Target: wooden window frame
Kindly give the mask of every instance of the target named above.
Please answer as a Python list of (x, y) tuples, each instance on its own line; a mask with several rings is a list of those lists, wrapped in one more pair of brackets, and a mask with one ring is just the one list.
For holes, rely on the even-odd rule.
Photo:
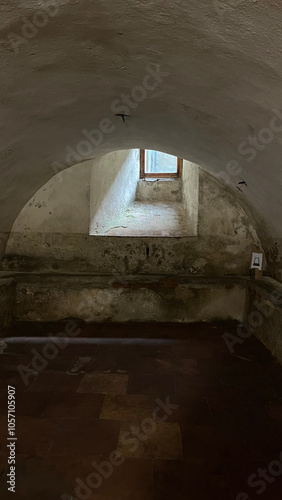
[(145, 149), (140, 149), (140, 177), (141, 179), (152, 178), (181, 178), (182, 176), (183, 164), (183, 159), (182, 159), (178, 157), (177, 160), (177, 172), (175, 173), (146, 173), (145, 170)]

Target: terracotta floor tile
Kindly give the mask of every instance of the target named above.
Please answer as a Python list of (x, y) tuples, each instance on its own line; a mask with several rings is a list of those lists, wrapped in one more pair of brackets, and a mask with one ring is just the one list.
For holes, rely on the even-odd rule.
[[(16, 493), (15, 498), (20, 499), (28, 498), (34, 500), (49, 500), (55, 498), (61, 499), (64, 492), (72, 491), (75, 478), (79, 476), (81, 471), (81, 465), (75, 456), (70, 455), (58, 456), (50, 456), (46, 455), (42, 457), (31, 454), (17, 454), (16, 471)], [(1, 500), (11, 498), (11, 493), (6, 492), (6, 484), (0, 483)]]
[(184, 458), (197, 466), (207, 467), (210, 464), (217, 466), (221, 461), (225, 451), (224, 445), (219, 435), (214, 427), (210, 425), (197, 425), (186, 422), (182, 422), (180, 423), (182, 438)]
[(134, 437), (131, 430), (131, 426), (139, 432), (141, 425), (139, 421), (131, 422), (122, 422), (120, 432), (117, 450), (125, 459), (142, 459), (147, 458), (145, 450), (144, 440)]
[[(42, 416), (44, 410), (47, 406), (50, 398), (50, 393), (44, 392), (45, 393), (36, 392), (32, 393), (32, 392), (17, 390), (16, 393), (16, 416), (36, 417), (38, 418)], [(7, 394), (3, 393), (0, 396), (0, 415), (7, 415)]]
[[(7, 408), (7, 384), (16, 386), (18, 484), (17, 499), (50, 500), (74, 493), (77, 476), (84, 481), (93, 470), (92, 462), (102, 464), (119, 445), (127, 457), (121, 466), (115, 466), (110, 476), (99, 487), (88, 492), (90, 500), (235, 500), (240, 491), (246, 491), (251, 499), (255, 496), (267, 500), (281, 500), (282, 475), (276, 478), (261, 495), (247, 485), (249, 475), (277, 460), (281, 453), (282, 431), (281, 423), (282, 389), (281, 380), (282, 370), (255, 337), (249, 339), (231, 356), (222, 338), (224, 331), (236, 332), (236, 325), (232, 323), (211, 325), (207, 324), (172, 325), (146, 324), (117, 325), (109, 324), (81, 325), (87, 337), (129, 337), (159, 339), (173, 339), (169, 345), (111, 345), (89, 345), (84, 342), (69, 346), (35, 377), (30, 378), (30, 385), (26, 387), (17, 369), (19, 363), (26, 364), (32, 360), (31, 348), (42, 351), (42, 344), (22, 345), (13, 343), (0, 357), (0, 467), (6, 468)], [(59, 331), (64, 325), (22, 324), (21, 333), (33, 335)], [(122, 433), (130, 431), (130, 426), (139, 426), (143, 423), (149, 431), (158, 426), (144, 442), (139, 436), (139, 447), (133, 448), (135, 436), (128, 434), (121, 440)], [(158, 415), (164, 422), (151, 420), (157, 397), (162, 401)], [(8, 500), (4, 471), (0, 484), (0, 499)], [(79, 374), (67, 374), (77, 365)], [(79, 358), (88, 361), (78, 367)], [(16, 336), (17, 326), (11, 333)]]
[(136, 394), (151, 395), (155, 397), (166, 396), (171, 395), (175, 393), (175, 382), (174, 377), (170, 375), (150, 374), (130, 374), (129, 378), (128, 389), (128, 394)]
[(57, 392), (51, 394), (48, 402), (44, 410), (43, 415), (44, 417), (64, 418), (99, 418), (103, 403), (104, 397), (102, 394), (84, 394), (64, 392), (63, 393)]
[(70, 453), (98, 454), (105, 455), (110, 453), (117, 448), (118, 438), (120, 429), (120, 425), (118, 422), (109, 420), (89, 419), (75, 419), (67, 418), (61, 420), (59, 429), (57, 429), (54, 437), (54, 441), (52, 449), (52, 454), (59, 455)]
[(243, 410), (251, 410), (265, 413), (265, 401), (263, 397), (259, 394), (252, 391), (248, 391), (245, 385), (238, 385), (238, 386), (230, 388), (230, 387), (219, 386), (211, 388), (208, 392), (208, 398), (209, 404), (213, 412), (227, 411), (236, 410), (238, 407)]
[[(94, 478), (94, 485), (100, 486), (97, 488), (92, 488), (92, 493), (87, 500), (154, 500), (153, 489), (153, 482), (152, 463), (150, 460), (134, 459), (126, 459), (123, 464), (117, 467), (113, 467), (113, 471), (108, 478), (101, 478), (101, 473), (99, 482), (99, 476)], [(87, 486), (87, 476), (85, 476), (80, 478)], [(98, 471), (91, 466), (90, 466), (89, 473)], [(90, 464), (92, 462), (91, 458), (86, 457)], [(104, 457), (101, 461), (108, 460), (108, 457)], [(97, 459), (96, 462), (99, 466), (100, 462)]]
[(33, 418), (27, 417), (16, 417), (16, 432), (17, 440), (16, 449), (17, 453), (40, 455), (48, 454), (52, 446), (55, 433), (58, 429), (61, 421), (55, 419)]
[(194, 376), (181, 374), (177, 374), (179, 375), (175, 375), (175, 389), (174, 393), (178, 399), (185, 399), (186, 397), (195, 398), (200, 397), (205, 398), (203, 397), (208, 397), (209, 391), (212, 383), (210, 379), (199, 375)]
[(198, 362), (196, 359), (191, 359), (187, 358), (175, 360), (176, 359), (170, 360), (165, 360), (157, 357), (157, 373), (183, 374), (192, 376), (199, 375), (199, 371)]
[(65, 372), (71, 370), (75, 364), (78, 358), (78, 356), (74, 355), (73, 356), (69, 355), (67, 350), (63, 350), (65, 351), (60, 352), (58, 356), (54, 359), (49, 361), (48, 366), (48, 371)]
[(128, 375), (122, 374), (91, 373), (84, 375), (76, 392), (83, 393), (95, 393), (106, 394), (119, 395), (126, 394), (127, 390), (128, 380)]
[(132, 420), (141, 421), (146, 418), (152, 418), (153, 412), (156, 406), (155, 400), (151, 397), (140, 395), (133, 395), (127, 394), (125, 395), (106, 395), (104, 401), (101, 413), (100, 418), (105, 419), (111, 419), (115, 420), (124, 421)]
[(186, 422), (192, 424), (204, 425), (213, 424), (213, 414), (210, 407), (209, 403), (208, 398), (200, 395), (191, 397), (192, 396), (188, 395), (184, 398), (175, 397), (171, 398), (172, 403), (178, 404), (178, 408), (173, 410), (173, 411), (168, 417), (166, 421), (169, 422)]
[(28, 386), (28, 391), (35, 392), (53, 392), (57, 391), (64, 392), (75, 392), (80, 382), (82, 375), (70, 375), (65, 373), (57, 372), (43, 372), (35, 377), (33, 382)]
[(154, 356), (149, 357), (149, 356), (134, 355), (134, 356), (123, 353), (118, 357), (116, 365), (116, 369), (132, 373), (138, 373), (153, 374), (156, 372), (157, 366), (156, 360)]
[(154, 462), (154, 474), (155, 500), (187, 500), (231, 500), (226, 482), (223, 476), (219, 475), (215, 478), (214, 474), (204, 468), (194, 466), (186, 461), (178, 461), (158, 460)]
[[(272, 474), (268, 472), (268, 468), (271, 461), (277, 459), (278, 455), (269, 462), (262, 462), (248, 461), (245, 457), (241, 457), (241, 460), (235, 460), (229, 464), (229, 470), (224, 474), (230, 491), (231, 498), (237, 498), (241, 492), (245, 492), (251, 500), (257, 498), (265, 500), (281, 500), (282, 482), (282, 475), (275, 478)], [(263, 479), (259, 477), (259, 470), (265, 470), (268, 480)], [(253, 476), (253, 482), (256, 486), (249, 486), (248, 481), (251, 476)]]
[(112, 372), (110, 373), (116, 372), (117, 368), (117, 359), (118, 353), (117, 346), (97, 346), (97, 350), (93, 356), (91, 362), (86, 366), (86, 371), (90, 373), (95, 372)]
[(183, 458), (182, 449), (181, 433), (179, 424), (173, 423), (157, 423), (151, 418), (143, 419), (143, 422), (122, 422), (119, 438), (118, 451), (126, 458), (137, 458), (158, 459), (175, 460)]

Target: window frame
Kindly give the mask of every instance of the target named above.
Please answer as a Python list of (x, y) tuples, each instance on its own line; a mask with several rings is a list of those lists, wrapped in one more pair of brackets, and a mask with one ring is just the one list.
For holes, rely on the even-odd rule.
[(145, 153), (146, 149), (140, 149), (140, 177), (141, 179), (152, 178), (180, 178), (182, 177), (183, 165), (183, 159), (177, 157), (177, 172), (173, 173), (146, 173), (145, 168)]

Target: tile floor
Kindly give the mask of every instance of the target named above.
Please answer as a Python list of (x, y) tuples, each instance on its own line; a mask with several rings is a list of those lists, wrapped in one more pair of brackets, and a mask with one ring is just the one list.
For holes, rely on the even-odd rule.
[[(26, 323), (17, 325), (5, 335), (31, 336), (35, 341), (31, 344), (16, 343), (4, 345), (0, 357), (0, 431), (1, 435), (0, 462), (0, 499), (59, 500), (250, 500), (258, 499), (281, 500), (282, 494), (282, 443), (282, 370), (254, 336), (235, 348), (235, 354), (231, 355), (221, 336), (227, 331), (236, 335), (236, 324), (126, 324), (81, 325), (80, 343), (70, 344), (42, 365), (37, 354), (37, 371), (31, 366), (25, 386), (17, 367), (29, 366), (37, 352), (41, 355), (44, 344), (37, 341), (36, 336), (54, 335), (63, 329), (63, 323), (40, 325)], [(16, 494), (7, 492), (7, 385), (16, 386)], [(115, 342), (103, 344), (86, 343), (83, 338), (114, 338)], [(141, 344), (138, 340), (122, 345), (119, 339), (156, 339), (151, 345)]]

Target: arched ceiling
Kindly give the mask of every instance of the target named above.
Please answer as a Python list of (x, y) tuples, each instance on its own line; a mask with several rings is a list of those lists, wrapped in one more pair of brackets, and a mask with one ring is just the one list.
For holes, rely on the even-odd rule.
[[(276, 130), (282, 123), (282, 7), (280, 0), (235, 1), (231, 0), (61, 0), (45, 20), (37, 14), (43, 7), (52, 4), (52, 0), (5, 0), (1, 7), (1, 98), (0, 231), (8, 231), (17, 215), (28, 200), (54, 173), (52, 162), (66, 163), (67, 145), (76, 150), (84, 136), (82, 131), (96, 129), (104, 118), (111, 118), (114, 130), (104, 135), (102, 143), (91, 152), (90, 157), (116, 149), (135, 147), (150, 147), (178, 155), (195, 162), (210, 172), (226, 172), (226, 166), (232, 159), (240, 162), (241, 172), (228, 178), (239, 196), (245, 197), (264, 218), (273, 237), (281, 239), (282, 131), (277, 131), (252, 162), (247, 161), (250, 155), (239, 155), (238, 146), (250, 137), (256, 138), (262, 129), (270, 127), (274, 108), (281, 111), (281, 118), (275, 121)], [(149, 68), (158, 68), (164, 75), (154, 90), (148, 90), (146, 99), (134, 105), (125, 121), (115, 115), (112, 103), (145, 82), (153, 87), (153, 78), (145, 80)], [(15, 52), (11, 44), (13, 34), (22, 35), (27, 19), (47, 24), (36, 33), (29, 31), (29, 39), (13, 39), (18, 44)]]

